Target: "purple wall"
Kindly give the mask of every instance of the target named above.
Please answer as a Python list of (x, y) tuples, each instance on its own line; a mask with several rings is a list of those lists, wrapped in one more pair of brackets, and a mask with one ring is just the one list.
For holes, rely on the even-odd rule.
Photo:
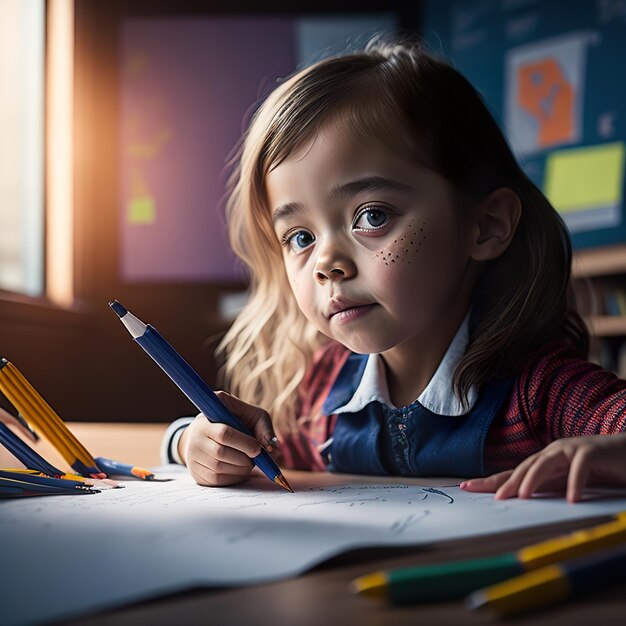
[(240, 280), (242, 275), (227, 242), (222, 200), (225, 190), (225, 162), (240, 137), (246, 113), (254, 102), (275, 84), (276, 79), (292, 72), (296, 63), (294, 18), (228, 18), (194, 19), (129, 19), (122, 27), (120, 243), (121, 247), (121, 279), (127, 282), (187, 282)]

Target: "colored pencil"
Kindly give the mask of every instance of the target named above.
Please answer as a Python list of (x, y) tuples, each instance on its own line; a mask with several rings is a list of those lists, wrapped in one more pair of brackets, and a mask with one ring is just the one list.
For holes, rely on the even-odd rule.
[(45, 416), (55, 432), (59, 434), (67, 445), (71, 453), (79, 459), (84, 464), (93, 464), (93, 459), (90, 454), (68, 428), (57, 414), (36, 390), (13, 364), (7, 362), (8, 370), (8, 375), (14, 377), (21, 387), (33, 401), (40, 412), (35, 414), (35, 419), (40, 415)]
[(476, 590), (562, 560), (598, 551), (604, 548), (626, 542), (626, 512), (621, 512), (614, 521), (535, 544), (516, 551), (487, 557), (375, 572), (352, 581), (351, 587), (353, 591), (364, 596), (385, 599), (396, 605), (443, 601), (460, 598)]
[(94, 489), (78, 481), (72, 481), (3, 470), (0, 473), (0, 497), (4, 498), (34, 496), (37, 495), (71, 495), (85, 493), (99, 493), (99, 490)]
[(61, 419), (41, 396), (12, 363), (3, 358), (0, 362), (0, 388), (21, 414), (37, 425), (39, 429), (59, 451), (72, 468), (79, 474), (96, 478), (103, 478), (107, 476), (99, 471), (92, 456), (67, 427)]
[(102, 457), (96, 457), (95, 461), (98, 468), (109, 476), (120, 476), (135, 477), (144, 480), (151, 480), (155, 478), (155, 474), (143, 468), (123, 463)]
[(67, 461), (67, 457), (71, 457), (71, 452), (69, 448), (56, 432), (52, 424), (47, 420), (40, 416), (40, 410), (34, 399), (15, 377), (11, 376), (8, 360), (5, 365), (4, 358), (0, 363), (0, 388), (4, 394), (11, 402), (16, 407), (30, 419), (37, 424), (41, 432), (60, 453)]
[(0, 443), (24, 465), (28, 468), (37, 470), (49, 475), (54, 476), (62, 474), (63, 472), (50, 464), (40, 455), (29, 446), (18, 436), (14, 433), (4, 424), (0, 423)]
[(86, 490), (82, 491), (73, 489), (43, 490), (37, 490), (15, 487), (0, 487), (0, 499), (4, 499), (26, 497), (51, 496), (68, 495), (85, 495), (99, 493), (97, 490)]
[(491, 609), (504, 616), (514, 615), (534, 610), (563, 601), (572, 597), (583, 597), (612, 585), (626, 581), (626, 548), (622, 547), (618, 549), (605, 550), (541, 568), (481, 590), (476, 591), (467, 598), (466, 604), (472, 609)]
[(26, 484), (41, 486), (63, 488), (71, 488), (91, 489), (86, 485), (81, 481), (76, 481), (37, 475), (25, 473), (0, 470), (0, 479), (9, 480)]
[(35, 469), (17, 468), (0, 468), (0, 471), (6, 471), (10, 472), (55, 478), (63, 480), (69, 480), (78, 481), (87, 485), (95, 485), (96, 482), (102, 483), (104, 479), (96, 479), (73, 474), (62, 473), (56, 474), (49, 474)]

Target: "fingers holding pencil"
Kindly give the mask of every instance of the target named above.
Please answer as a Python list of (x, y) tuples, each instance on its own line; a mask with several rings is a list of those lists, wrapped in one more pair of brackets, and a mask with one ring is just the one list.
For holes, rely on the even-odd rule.
[(178, 444), (181, 457), (196, 482), (201, 485), (212, 486), (222, 486), (235, 484), (246, 481), (254, 466), (249, 454), (258, 453), (260, 446), (256, 440), (225, 425), (209, 422), (203, 414), (199, 414), (191, 425), (185, 429)]
[(240, 483), (247, 479), (254, 466), (253, 459), (261, 453), (261, 440), (267, 450), (276, 451), (277, 445), (268, 413), (223, 392), (217, 392), (219, 399), (230, 409), (255, 436), (251, 436), (224, 424), (210, 422), (201, 412), (181, 436), (178, 447), (181, 458), (198, 484), (210, 486), (222, 486)]
[[(274, 432), (270, 416), (266, 411), (257, 406), (245, 402), (234, 396), (219, 390), (216, 394), (220, 400), (233, 414), (237, 415), (252, 433), (258, 442), (270, 453), (277, 451), (279, 444)], [(260, 447), (257, 452), (251, 455), (256, 456), (260, 451)]]
[[(265, 447), (260, 447), (258, 442), (254, 441), (256, 432), (263, 439), (263, 443), (275, 448), (276, 440), (269, 424), (269, 418), (257, 409), (241, 409), (244, 419), (250, 421), (253, 432), (231, 411), (198, 374), (160, 333), (152, 326), (143, 322), (131, 313), (117, 301), (112, 301), (110, 306), (132, 337), (155, 362), (181, 391), (201, 412), (209, 421), (226, 425), (242, 434), (246, 435), (248, 439), (233, 439), (242, 442), (246, 453), (245, 445), (251, 445), (256, 454), (250, 457), (255, 466), (271, 481), (286, 491), (293, 493), (292, 489), (283, 475), (280, 469)], [(225, 428), (215, 432), (232, 439), (233, 435)], [(189, 441), (189, 432), (181, 439), (184, 443)], [(183, 455), (189, 451), (189, 445), (183, 445)], [(234, 482), (240, 482), (239, 476), (235, 475)], [(190, 458), (187, 454), (186, 460), (189, 467)]]

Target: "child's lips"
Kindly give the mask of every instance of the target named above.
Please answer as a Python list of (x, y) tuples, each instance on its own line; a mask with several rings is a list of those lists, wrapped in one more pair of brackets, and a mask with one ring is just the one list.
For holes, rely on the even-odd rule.
[(356, 318), (368, 312), (376, 305), (372, 303), (361, 303), (342, 299), (332, 300), (327, 310), (326, 315), (327, 319), (335, 319), (339, 321), (348, 321)]

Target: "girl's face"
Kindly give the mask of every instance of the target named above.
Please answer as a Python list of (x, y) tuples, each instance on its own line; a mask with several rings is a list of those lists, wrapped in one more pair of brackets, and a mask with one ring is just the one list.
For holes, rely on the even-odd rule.
[(304, 315), (323, 333), (359, 353), (384, 353), (400, 346), (417, 345), (456, 328), (467, 310), (474, 275), (468, 249), (471, 228), (454, 204), (452, 188), (446, 180), (434, 172), (406, 160), (376, 140), (356, 140), (338, 126), (330, 126), (271, 171), (266, 180), (266, 191), (277, 237), (282, 244), (285, 267), (295, 297)]

